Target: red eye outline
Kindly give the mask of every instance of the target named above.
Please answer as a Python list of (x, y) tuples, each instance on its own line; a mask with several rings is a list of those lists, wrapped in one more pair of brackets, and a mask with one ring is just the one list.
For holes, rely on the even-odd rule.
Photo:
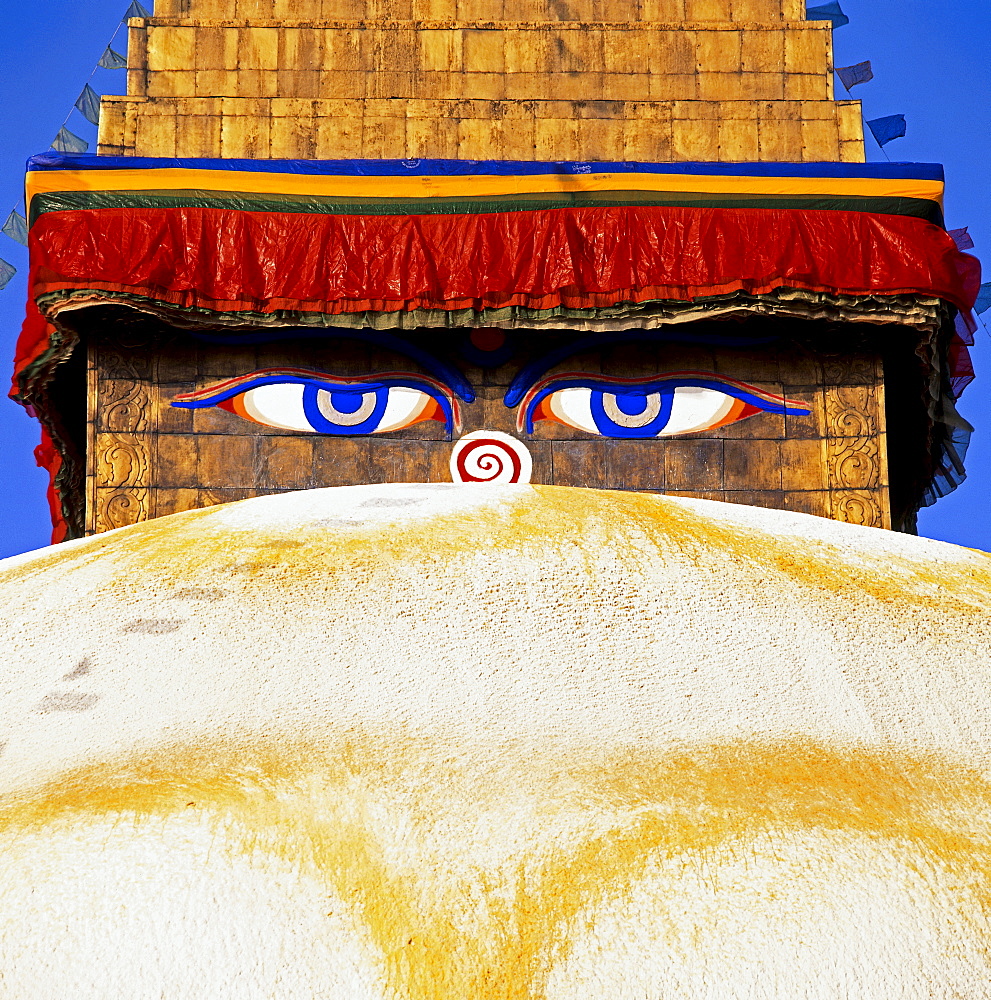
[(389, 390), (396, 388), (417, 390), (430, 399), (410, 422), (390, 430), (398, 430), (430, 420), (443, 423), (449, 435), (461, 431), (461, 403), (447, 385), (432, 377), (410, 372), (387, 372), (364, 376), (339, 377), (308, 369), (296, 368), (272, 368), (258, 370), (187, 393), (177, 395), (170, 405), (180, 408), (198, 409), (214, 407), (221, 408), (262, 426), (281, 426), (258, 418), (249, 411), (242, 397), (253, 389), (277, 385), (301, 385), (305, 393), (315, 396), (319, 392), (369, 395), (376, 393), (381, 397), (371, 416), (360, 425), (335, 426), (325, 419), (315, 405), (305, 405), (306, 417), (311, 432), (349, 436), (362, 436), (376, 432), (387, 403)]
[(764, 412), (783, 414), (808, 415), (811, 411), (806, 403), (768, 392), (745, 382), (703, 371), (675, 371), (653, 376), (632, 378), (612, 377), (583, 372), (567, 372), (547, 376), (536, 383), (525, 393), (517, 408), (517, 428), (520, 433), (532, 434), (534, 423), (546, 420), (605, 437), (647, 439), (663, 436), (663, 427), (655, 433), (646, 433), (617, 426), (604, 430), (596, 420), (597, 431), (591, 431), (564, 420), (552, 411), (550, 399), (554, 393), (563, 389), (578, 388), (601, 394), (643, 396), (649, 394), (672, 394), (676, 388), (698, 388), (712, 390), (734, 398), (735, 402), (719, 420), (711, 425), (696, 430), (673, 433), (701, 433), (713, 430)]

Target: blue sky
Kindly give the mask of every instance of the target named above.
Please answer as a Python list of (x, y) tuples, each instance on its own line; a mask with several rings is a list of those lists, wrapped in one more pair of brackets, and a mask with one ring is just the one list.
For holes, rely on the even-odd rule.
[[(968, 226), (977, 245), (974, 253), (991, 261), (991, 195), (988, 180), (991, 157), (991, 5), (985, 0), (840, 0), (852, 23), (834, 31), (836, 65), (872, 60), (876, 79), (853, 90), (869, 119), (904, 112), (908, 121), (908, 135), (884, 147), (892, 160), (942, 162), (947, 170), (947, 226)], [(25, 158), (48, 147), (118, 25), (130, 0), (50, 0), (2, 5), (0, 24), (6, 52), (0, 72), (0, 106), (4, 110), (0, 137), (0, 211), (3, 215), (20, 200)], [(921, 513), (920, 534), (991, 551), (991, 363), (991, 334), (981, 325), (974, 350), (978, 379), (964, 396), (960, 410), (977, 428), (968, 462), (969, 479), (956, 493)], [(48, 544), (50, 528), (45, 498), (46, 476), (34, 466), (32, 451), (38, 436), (36, 423), (6, 398), (0, 404), (0, 453), (7, 469), (6, 486), (0, 493), (0, 557)], [(25, 298), (26, 250), (0, 235), (0, 256), (19, 268), (20, 272), (0, 295), (0, 355), (11, 360)], [(124, 92), (124, 72), (98, 70), (91, 83), (101, 93)], [(67, 124), (76, 133), (95, 142), (95, 129), (74, 112)], [(868, 138), (868, 160), (885, 158)], [(124, 50), (125, 32), (120, 31), (115, 49)], [(983, 317), (991, 326), (991, 311)]]

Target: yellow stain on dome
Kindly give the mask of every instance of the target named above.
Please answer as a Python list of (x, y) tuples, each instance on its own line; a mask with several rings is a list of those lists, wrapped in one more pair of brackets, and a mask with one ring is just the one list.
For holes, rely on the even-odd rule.
[[(782, 535), (700, 513), (675, 498), (626, 492), (538, 486), (500, 502), (434, 514), (327, 527), (314, 522), (275, 524), (254, 530), (226, 526), (225, 507), (199, 510), (152, 521), (106, 536), (97, 536), (56, 559), (66, 569), (78, 560), (98, 560), (109, 545), (117, 568), (107, 586), (111, 595), (182, 581), (184, 585), (209, 584), (221, 576), (229, 586), (249, 591), (259, 583), (296, 588), (309, 584), (351, 586), (374, 579), (400, 581), (421, 573), (424, 579), (466, 576), (473, 555), (520, 557), (552, 567), (578, 561), (594, 585), (604, 554), (636, 576), (644, 571), (644, 558), (663, 565), (678, 561), (695, 570), (726, 574), (769, 588), (783, 584), (805, 594), (809, 602), (839, 599), (909, 620), (922, 616), (928, 635), (962, 637), (973, 630), (966, 624), (991, 601), (991, 556), (965, 549), (966, 557), (947, 560), (915, 559), (885, 551), (883, 540), (889, 533), (879, 531), (876, 554), (868, 545), (849, 550), (822, 539)], [(43, 569), (39, 566), (13, 569), (13, 575)], [(512, 571), (501, 573), (503, 585)]]
[[(116, 581), (185, 579), (200, 573), (213, 576), (233, 566), (246, 583), (273, 570), (286, 582), (300, 582), (344, 569), (380, 570), (402, 565), (454, 570), (481, 544), (486, 551), (575, 556), (575, 541), (591, 537), (616, 543), (610, 554), (637, 570), (645, 542), (663, 562), (676, 557), (701, 567), (728, 559), (743, 571), (765, 570), (814, 590), (907, 607), (918, 606), (952, 615), (961, 608), (985, 608), (991, 592), (991, 555), (962, 548), (972, 559), (937, 562), (894, 555), (880, 548), (877, 561), (868, 561), (869, 545), (855, 555), (823, 539), (785, 536), (708, 516), (663, 495), (536, 485), (512, 499), (434, 514), (329, 527), (313, 522), (275, 524), (255, 530), (228, 528), (223, 521), (228, 505), (185, 512), (90, 538), (65, 550), (56, 548), (28, 563), (4, 569), (2, 579), (11, 582), (58, 567), (60, 572), (82, 563), (96, 561), (110, 548), (117, 566)], [(591, 568), (596, 564), (595, 550), (580, 553)], [(275, 548), (280, 539), (298, 548)]]
[[(192, 807), (213, 817), (218, 850), (265, 856), (318, 875), (351, 907), (381, 953), (384, 977), (394, 996), (410, 1000), (540, 1000), (551, 965), (567, 956), (576, 918), (605, 900), (624, 897), (656, 859), (678, 856), (700, 868), (718, 870), (721, 845), (815, 830), (856, 832), (889, 845), (911, 870), (934, 859), (960, 881), (975, 887), (984, 910), (991, 910), (991, 828), (986, 807), (991, 789), (981, 775), (944, 760), (857, 748), (842, 749), (796, 740), (770, 745), (732, 742), (645, 756), (632, 749), (601, 755), (597, 765), (572, 768), (558, 760), (527, 760), (492, 793), (512, 794), (519, 782), (530, 782), (529, 794), (542, 804), (526, 833), (526, 847), (466, 875), (460, 862), (473, 803), (459, 795), (465, 776), (454, 749), (416, 740), (394, 743), (357, 739), (338, 746), (259, 740), (221, 742), (79, 769), (0, 813), (0, 840), (43, 828), (52, 844), (93, 819), (114, 818), (121, 837), (133, 826), (164, 822)], [(402, 830), (408, 850), (404, 864), (387, 846), (390, 822)], [(564, 803), (552, 788), (564, 776), (576, 797)], [(409, 804), (386, 817), (374, 804), (390, 800)], [(591, 819), (577, 834), (569, 820), (580, 814)], [(984, 915), (974, 913), (975, 935)]]
[[(472, 746), (438, 744), (422, 735), (357, 733), (341, 744), (327, 734), (346, 730), (353, 719), (332, 709), (308, 720), (309, 743), (299, 733), (200, 737), (184, 750), (160, 745), (161, 733), (149, 733), (143, 752), (72, 769), (0, 810), (0, 838), (15, 845), (19, 833), (42, 830), (53, 847), (91, 822), (112, 820), (116, 835), (169, 822), (193, 807), (213, 819), (217, 850), (271, 859), (321, 878), (329, 893), (345, 901), (374, 942), (391, 995), (404, 1000), (541, 1000), (552, 969), (568, 958), (579, 925), (599, 908), (629, 897), (659, 859), (680, 859), (700, 872), (714, 870), (740, 845), (818, 831), (848, 832), (883, 845), (913, 871), (935, 863), (975, 893), (980, 910), (963, 916), (980, 941), (991, 904), (991, 790), (979, 770), (945, 757), (875, 746), (840, 747), (829, 738), (734, 742), (664, 749), (594, 743), (595, 733), (576, 734), (568, 753), (490, 744), (492, 734), (480, 733)], [(991, 599), (991, 558), (946, 547), (945, 562), (922, 556), (884, 532), (850, 533), (849, 547), (821, 538), (788, 536), (719, 517), (676, 499), (619, 492), (534, 487), (431, 514), (427, 506), (346, 524), (329, 502), (330, 523), (280, 507), (238, 520), (233, 506), (195, 511), (86, 540), (9, 567), (2, 576), (25, 590), (94, 566), (100, 571), (88, 589), (81, 573), (86, 615), (107, 598), (149, 607), (171, 588), (224, 585), (231, 601), (294, 601), (323, 615), (350, 615), (362, 626), (367, 605), (341, 600), (359, 584), (378, 584), (377, 605), (389, 609), (389, 588), (407, 588), (415, 615), (455, 606), (490, 586), (505, 600), (527, 565), (551, 576), (573, 571), (580, 591), (610, 600), (609, 579), (647, 580), (658, 567), (732, 587), (766, 587), (772, 594), (820, 613), (838, 605), (854, 609), (884, 642), (920, 628), (930, 645), (924, 659), (895, 665), (907, 685), (939, 671), (942, 634), (956, 651), (970, 643)], [(633, 587), (617, 614), (634, 623), (643, 612)], [(953, 754), (981, 752), (948, 729), (938, 737), (954, 744)], [(220, 608), (207, 628), (215, 639), (232, 627)], [(564, 600), (564, 628), (581, 612), (579, 598)], [(482, 834), (471, 823), (483, 806), (495, 819)], [(515, 814), (508, 801), (530, 803)]]

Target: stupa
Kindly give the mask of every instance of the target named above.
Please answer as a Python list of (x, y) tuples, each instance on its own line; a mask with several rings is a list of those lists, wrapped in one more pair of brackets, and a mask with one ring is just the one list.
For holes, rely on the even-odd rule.
[(0, 763), (0, 964), (7, 993), (25, 1000), (139, 998), (263, 1000), (788, 1000), (980, 998), (987, 989), (991, 838), (988, 819), (991, 557), (958, 547), (787, 511), (627, 492), (524, 485), (390, 484), (287, 493), (173, 515), (0, 563), (1, 638), (8, 657)]
[(9, 658), (0, 757), (0, 982), (12, 997), (264, 1000), (958, 1000), (985, 996), (988, 982), (991, 564), (988, 555), (907, 536), (916, 509), (960, 481), (966, 432), (952, 399), (970, 375), (963, 342), (977, 274), (941, 226), (942, 171), (932, 164), (865, 164), (858, 102), (834, 100), (830, 30), (785, 0), (159, 0), (154, 18), (132, 20), (128, 95), (103, 101), (100, 156), (37, 156), (28, 169), (32, 296), (17, 359), (16, 395), (41, 417), (56, 536), (66, 543), (0, 563), (0, 638)]
[(283, 490), (364, 483), (498, 478), (685, 495), (807, 512), (855, 523), (912, 530), (916, 510), (960, 482), (967, 429), (952, 400), (971, 373), (953, 319), (966, 319), (977, 285), (976, 261), (958, 252), (941, 225), (942, 170), (931, 164), (865, 164), (859, 102), (833, 98), (830, 22), (806, 20), (799, 0), (388, 0), (160, 0), (153, 18), (131, 20), (128, 94), (103, 101), (99, 157), (42, 155), (27, 174), (32, 250), (31, 307), (19, 350), (15, 391), (43, 420), (57, 538), (96, 532), (187, 509)]

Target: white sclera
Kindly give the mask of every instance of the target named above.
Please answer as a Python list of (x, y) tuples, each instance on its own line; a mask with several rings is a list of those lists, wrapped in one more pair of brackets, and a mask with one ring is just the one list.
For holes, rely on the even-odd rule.
[(417, 416), (433, 401), (433, 397), (423, 391), (408, 387), (398, 386), (390, 388), (387, 403), (381, 420), (374, 432), (384, 432), (398, 429), (408, 426), (411, 420)]
[(242, 404), (246, 413), (253, 419), (263, 424), (283, 429), (314, 433), (314, 429), (305, 416), (303, 405), (304, 385), (288, 383), (274, 383), (249, 390), (242, 396)]
[[(304, 385), (289, 383), (277, 383), (248, 390), (242, 397), (242, 405), (249, 416), (260, 423), (282, 429), (313, 433), (315, 429), (306, 418), (303, 405)], [(390, 388), (386, 407), (378, 427), (372, 433), (394, 430), (404, 427), (431, 402), (432, 397), (421, 390), (401, 386)]]
[(547, 401), (551, 412), (560, 419), (571, 426), (595, 434), (600, 433), (592, 417), (590, 403), (592, 390), (585, 388), (568, 388), (551, 393)]
[(708, 429), (718, 423), (728, 415), (736, 401), (735, 397), (714, 389), (682, 386), (675, 389), (671, 413), (668, 422), (658, 436), (669, 436)]
[[(664, 428), (655, 436), (663, 437), (705, 430), (715, 425), (727, 416), (736, 401), (734, 397), (715, 389), (682, 386), (675, 389), (670, 417)], [(587, 388), (568, 388), (553, 392), (548, 398), (549, 408), (554, 415), (572, 427), (604, 437), (592, 417), (591, 406), (592, 390)]]

